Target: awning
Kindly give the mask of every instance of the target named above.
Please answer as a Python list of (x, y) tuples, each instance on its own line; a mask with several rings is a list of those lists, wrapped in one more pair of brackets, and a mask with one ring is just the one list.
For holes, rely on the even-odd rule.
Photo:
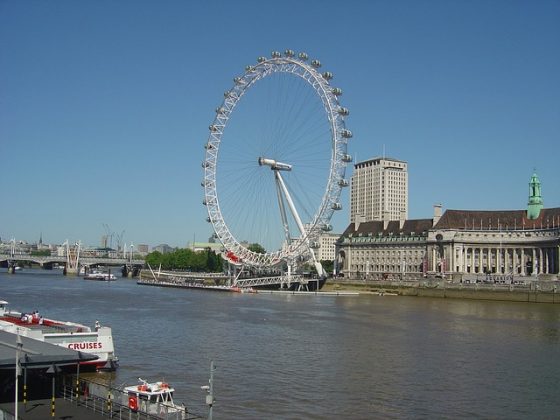
[[(98, 356), (70, 349), (30, 338), (24, 336), (20, 336), (21, 342), (20, 359), (20, 366), (30, 368), (43, 368), (52, 366), (54, 364), (59, 366), (76, 364), (82, 362), (92, 361), (98, 359)], [(16, 355), (18, 347), (17, 343), (18, 335), (10, 332), (0, 331), (0, 369), (15, 369), (16, 359)]]

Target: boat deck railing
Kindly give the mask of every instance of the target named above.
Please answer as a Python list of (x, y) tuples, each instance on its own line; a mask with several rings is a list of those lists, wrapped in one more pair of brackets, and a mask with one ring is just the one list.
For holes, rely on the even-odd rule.
[(173, 420), (188, 420), (201, 419), (206, 417), (189, 412), (177, 411), (170, 407), (164, 404), (158, 404), (157, 409), (157, 414), (145, 412), (139, 406), (138, 410), (132, 410), (125, 401), (128, 401), (128, 395), (124, 390), (115, 388), (110, 385), (99, 383), (89, 379), (85, 379), (79, 378), (77, 381), (75, 374), (64, 378), (64, 383), (62, 387), (62, 397), (66, 400), (80, 406), (85, 407), (99, 414), (104, 417), (116, 419), (139, 420), (154, 420), (158, 419)]

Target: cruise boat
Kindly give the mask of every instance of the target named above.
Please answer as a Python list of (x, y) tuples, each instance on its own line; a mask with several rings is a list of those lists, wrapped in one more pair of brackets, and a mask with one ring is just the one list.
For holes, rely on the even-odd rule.
[(175, 390), (166, 383), (162, 381), (154, 382), (149, 382), (141, 378), (138, 378), (140, 384), (131, 386), (124, 387), (124, 394), (125, 401), (121, 402), (127, 405), (132, 412), (146, 413), (157, 418), (187, 419), (187, 407), (183, 404), (179, 405), (174, 402), (173, 398), (173, 394)]
[(109, 272), (104, 272), (95, 270), (90, 273), (86, 274), (83, 278), (86, 280), (109, 281), (114, 281), (117, 279), (115, 275)]
[(36, 311), (29, 313), (15, 311), (8, 309), (8, 301), (0, 300), (0, 329), (6, 331), (74, 350), (99, 356), (97, 360), (81, 363), (80, 366), (97, 370), (115, 370), (118, 366), (118, 359), (115, 355), (111, 328), (99, 325), (98, 320), (94, 329), (84, 325), (72, 322), (55, 320), (43, 317)]

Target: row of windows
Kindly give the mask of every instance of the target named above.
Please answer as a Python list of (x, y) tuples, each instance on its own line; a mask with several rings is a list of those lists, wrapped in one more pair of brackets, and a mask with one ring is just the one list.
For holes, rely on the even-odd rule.
[(418, 264), (420, 263), (424, 260), (420, 258), (408, 259), (404, 259), (404, 260), (392, 258), (387, 259), (375, 258), (371, 259), (361, 258), (354, 258), (351, 262), (358, 263), (378, 263), (376, 264), (383, 263), (395, 263)]
[(385, 257), (385, 256), (389, 257), (404, 256), (424, 256), (426, 251), (423, 249), (417, 249), (413, 250), (356, 250), (352, 253), (359, 257), (366, 256), (372, 256), (376, 258), (381, 257)]

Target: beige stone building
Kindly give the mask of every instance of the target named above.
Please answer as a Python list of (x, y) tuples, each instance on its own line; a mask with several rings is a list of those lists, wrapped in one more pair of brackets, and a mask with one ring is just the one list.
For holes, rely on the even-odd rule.
[(409, 277), (417, 277), (423, 274), (425, 270), (425, 263), (429, 231), (433, 225), (433, 219), (419, 219), (417, 220), (375, 221), (360, 223), (351, 223), (337, 242), (337, 272), (348, 278), (374, 280), (391, 279)]
[(427, 243), (427, 272), (449, 275), (464, 274), (493, 274), (515, 276), (557, 275), (559, 271), (560, 221), (560, 207), (559, 208), (542, 209), (536, 219), (528, 219), (526, 210), (493, 211), (447, 210), (434, 228), (430, 230)]
[(461, 280), (482, 275), (507, 277), (507, 281), (539, 276), (543, 279), (557, 280), (560, 272), (560, 208), (544, 209), (538, 177), (534, 173), (529, 184), (529, 202), (526, 210), (485, 211), (471, 210), (446, 210), (443, 214), (441, 205), (434, 206), (434, 215), (432, 219), (360, 222), (350, 224), (337, 243), (337, 254), (338, 272), (347, 277), (365, 279), (401, 278), (434, 275)]
[(378, 157), (355, 164), (351, 181), (350, 204), (350, 224), (359, 220), (365, 222), (379, 220), (405, 220), (408, 216), (408, 175), (406, 162), (390, 158), (382, 158)]
[(326, 260), (329, 261), (335, 261), (336, 243), (340, 236), (340, 233), (322, 233), (319, 238), (319, 246), (317, 258), (320, 261)]

